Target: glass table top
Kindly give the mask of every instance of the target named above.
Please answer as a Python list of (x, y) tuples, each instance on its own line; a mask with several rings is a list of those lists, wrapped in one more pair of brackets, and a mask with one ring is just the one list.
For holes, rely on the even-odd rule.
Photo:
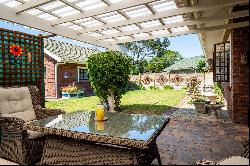
[(118, 113), (114, 113), (108, 112), (107, 114), (108, 120), (103, 122), (98, 122), (94, 120), (95, 116), (95, 111), (77, 111), (79, 112), (74, 112), (60, 115), (40, 120), (37, 120), (30, 122), (30, 125), (42, 127), (51, 128), (61, 129), (74, 132), (94, 134), (99, 135), (117, 137), (127, 139), (131, 139), (141, 141), (147, 141), (151, 139), (157, 132), (169, 119), (167, 116), (151, 115), (134, 114)]

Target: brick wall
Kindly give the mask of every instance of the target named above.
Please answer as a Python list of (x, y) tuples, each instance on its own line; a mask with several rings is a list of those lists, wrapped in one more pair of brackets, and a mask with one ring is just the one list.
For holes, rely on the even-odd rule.
[[(248, 122), (249, 100), (249, 64), (245, 65), (241, 63), (241, 55), (246, 53), (248, 47), (248, 43), (249, 27), (244, 27), (246, 28), (239, 28), (235, 29), (232, 31), (231, 42), (232, 47), (231, 64), (232, 69), (231, 70), (231, 108), (230, 113), (231, 117), (235, 123), (242, 123), (246, 124)], [(249, 55), (247, 55), (248, 57), (249, 59)]]
[[(90, 96), (93, 95), (93, 90), (91, 89), (91, 85), (89, 81), (82, 81), (78, 82), (78, 71), (77, 67), (86, 67), (86, 65), (82, 64), (78, 64), (69, 63), (65, 64), (60, 64), (58, 67), (58, 97), (61, 97), (61, 93), (60, 89), (61, 87), (71, 85), (75, 82), (75, 85), (80, 87), (83, 88), (86, 96)], [(67, 73), (67, 78), (65, 78), (65, 73)]]
[(45, 81), (44, 79), (45, 85), (45, 97), (54, 98), (56, 97), (56, 93), (55, 80), (55, 65), (56, 61), (52, 58), (49, 56), (45, 54), (44, 59), (45, 71), (46, 69), (45, 77)]

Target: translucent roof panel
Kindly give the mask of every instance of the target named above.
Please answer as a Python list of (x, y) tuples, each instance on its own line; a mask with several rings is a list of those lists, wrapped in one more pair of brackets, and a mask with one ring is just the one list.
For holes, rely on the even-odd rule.
[(141, 33), (133, 35), (135, 38), (140, 38), (147, 37), (151, 36), (147, 33)]
[(2, 3), (9, 7), (13, 7), (12, 8), (17, 6), (21, 4), (23, 4), (19, 2), (14, 0), (9, 0), (8, 1), (4, 1), (0, 2)]
[(96, 37), (97, 38), (102, 36), (102, 34), (95, 32), (89, 32), (85, 34), (89, 35), (93, 37)]
[(39, 18), (46, 19), (46, 20), (49, 19), (50, 21), (50, 18), (54, 18), (54, 16), (50, 14), (42, 12), (42, 14), (38, 15)]
[(62, 7), (63, 6), (67, 6), (65, 4), (60, 1), (53, 1), (55, 2), (48, 3), (39, 7), (43, 8), (41, 9), (48, 10), (52, 10), (56, 8)]
[(165, 18), (162, 20), (166, 23), (164, 24), (170, 24), (184, 21), (184, 20), (182, 16), (183, 15), (179, 15), (177, 16), (176, 16)]
[(123, 1), (125, 0), (109, 0), (110, 3), (118, 3)]
[(119, 31), (115, 29), (106, 29), (108, 30), (103, 30), (101, 33), (105, 35), (114, 34), (119, 33)]
[(150, 33), (154, 36), (163, 36), (170, 33), (169, 32), (168, 30), (156, 30), (158, 31), (153, 31)]
[(75, 4), (84, 10), (87, 11), (103, 7), (107, 6), (103, 1), (99, 0), (85, 0), (83, 1)]
[(76, 25), (72, 25), (67, 28), (69, 28), (74, 30), (78, 30), (83, 29), (83, 27)]
[(74, 14), (80, 13), (80, 11), (76, 10), (73, 8), (69, 6), (65, 7), (64, 7), (56, 10), (51, 13), (53, 13), (58, 15), (62, 17), (68, 16)]
[(130, 39), (132, 39), (132, 37), (128, 36), (122, 36), (115, 38), (120, 41)]
[(108, 23), (110, 23), (120, 21), (126, 20), (126, 18), (117, 12), (110, 12), (112, 13), (101, 14), (103, 15), (98, 15), (97, 17)]
[(65, 26), (69, 26), (74, 24), (70, 22), (69, 22), (65, 23), (60, 25)]
[(171, 28), (172, 33), (173, 32), (177, 32), (188, 31), (190, 29), (186, 26), (182, 26), (184, 27)]
[(110, 42), (115, 42), (115, 39), (105, 39), (105, 41)]
[(154, 9), (155, 10), (158, 12), (166, 11), (176, 9), (177, 7), (174, 1), (172, 0), (163, 0), (159, 1), (151, 3), (151, 5)]
[(125, 15), (127, 15), (131, 18), (137, 18), (143, 16), (152, 14), (152, 13), (146, 6), (142, 5), (141, 5), (139, 6), (138, 6), (122, 10), (127, 14)]
[(42, 11), (37, 9), (32, 9), (25, 12), (32, 15), (37, 15), (42, 13)]
[(149, 21), (141, 23), (140, 25), (144, 28), (152, 27), (162, 25), (158, 20), (151, 20), (153, 21)]
[(79, 23), (85, 27), (93, 27), (101, 25), (103, 25), (103, 23), (93, 18), (87, 18), (83, 19), (74, 21), (75, 23)]
[(124, 26), (123, 27), (119, 27), (120, 30), (125, 32), (128, 31), (139, 30), (140, 28), (134, 24), (130, 25)]

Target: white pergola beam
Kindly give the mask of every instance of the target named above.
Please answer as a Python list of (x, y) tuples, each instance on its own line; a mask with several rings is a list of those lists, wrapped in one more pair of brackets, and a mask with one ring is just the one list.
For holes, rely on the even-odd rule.
[(164, 25), (147, 28), (142, 29), (138, 30), (131, 31), (118, 33), (118, 34), (107, 35), (103, 36), (107, 39), (108, 38), (115, 38), (121, 36), (128, 36), (133, 34), (144, 33), (148, 33), (154, 31), (155, 31), (172, 28), (185, 26), (202, 24), (207, 22), (211, 22), (220, 20), (224, 20), (236, 18), (249, 16), (249, 11), (242, 11), (238, 12), (234, 12), (229, 14), (219, 15), (218, 15), (214, 17), (206, 17), (194, 20), (188, 20), (177, 23), (168, 24)]
[(215, 4), (205, 5), (200, 5), (189, 7), (185, 7), (167, 11), (161, 12), (159, 12), (153, 15), (145, 16), (137, 18), (135, 18), (120, 22), (110, 23), (105, 25), (97, 26), (89, 28), (86, 28), (80, 31), (80, 32), (84, 33), (86, 32), (95, 31), (103, 29), (107, 29), (115, 27), (119, 27), (137, 23), (139, 22), (143, 22), (151, 20), (155, 20), (160, 18), (164, 18), (173, 16), (178, 15), (195, 12), (204, 11), (218, 8), (229, 7), (233, 6), (237, 4), (248, 2), (248, 0), (229, 0), (225, 2), (223, 2), (219, 1), (219, 2)]
[[(194, 34), (203, 33), (203, 32), (219, 30), (224, 29), (231, 29), (236, 28), (245, 27), (249, 26), (249, 21), (245, 21), (245, 22), (234, 23), (221, 25), (209, 27), (202, 28), (198, 30), (192, 30), (180, 32), (167, 34), (160, 37), (171, 37), (183, 35)], [(112, 42), (114, 44), (124, 43), (129, 42), (145, 40), (154, 39), (158, 37), (154, 36), (148, 36), (150, 37), (138, 38), (132, 39), (128, 39), (120, 41)]]
[(97, 39), (92, 37), (88, 35), (84, 35), (84, 34), (79, 35), (78, 32), (68, 28), (61, 26), (52, 26), (50, 22), (29, 14), (23, 13), (19, 15), (16, 14), (17, 10), (13, 8), (8, 7), (4, 5), (0, 4), (0, 19), (6, 20), (12, 22), (23, 25), (43, 31), (62, 36), (68, 38), (87, 43), (95, 45), (106, 48), (113, 49), (111, 43), (107, 42), (98, 41)]
[(28, 10), (38, 7), (51, 2), (56, 1), (54, 0), (32, 0), (30, 1), (18, 6), (17, 9), (16, 15), (17, 14), (19, 14)]
[(68, 22), (73, 21), (90, 17), (102, 14), (108, 13), (114, 11), (125, 9), (131, 7), (148, 3), (156, 1), (157, 0), (136, 0), (138, 1), (132, 0), (127, 0), (122, 3), (118, 3), (112, 4), (109, 6), (103, 7), (92, 11), (76, 14), (62, 18), (59, 19), (54, 22), (53, 25), (56, 25)]
[(76, 10), (81, 11), (79, 12), (83, 12), (83, 9), (82, 9), (73, 3), (68, 1), (69, 0), (58, 0), (73, 8)]

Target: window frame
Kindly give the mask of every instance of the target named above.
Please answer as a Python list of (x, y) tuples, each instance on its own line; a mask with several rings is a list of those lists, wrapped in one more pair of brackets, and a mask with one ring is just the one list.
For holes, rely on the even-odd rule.
[[(214, 78), (214, 82), (230, 82), (231, 76), (231, 45), (229, 41), (227, 42), (218, 43), (214, 45), (213, 62), (213, 68)], [(217, 51), (217, 49), (216, 49), (218, 45), (223, 45), (224, 43), (224, 50), (222, 51)], [(220, 53), (225, 55), (221, 55), (219, 59), (219, 67), (217, 64), (217, 53)], [(229, 45), (229, 49), (230, 50), (226, 51), (226, 47), (227, 43)], [(220, 71), (218, 73), (217, 71), (218, 67)], [(229, 54), (228, 56), (226, 55), (227, 53)], [(222, 75), (223, 77), (225, 79), (222, 79)], [(220, 70), (224, 69), (223, 70), (223, 71)], [(220, 78), (217, 77), (220, 76)], [(227, 71), (226, 69), (227, 67)]]
[(77, 69), (78, 78), (78, 82), (84, 81), (88, 81), (89, 79), (89, 73), (88, 75), (88, 79), (84, 79), (84, 77), (82, 81), (80, 78), (80, 72), (81, 68), (83, 70), (88, 70), (88, 68), (86, 67), (82, 67), (78, 66)]

